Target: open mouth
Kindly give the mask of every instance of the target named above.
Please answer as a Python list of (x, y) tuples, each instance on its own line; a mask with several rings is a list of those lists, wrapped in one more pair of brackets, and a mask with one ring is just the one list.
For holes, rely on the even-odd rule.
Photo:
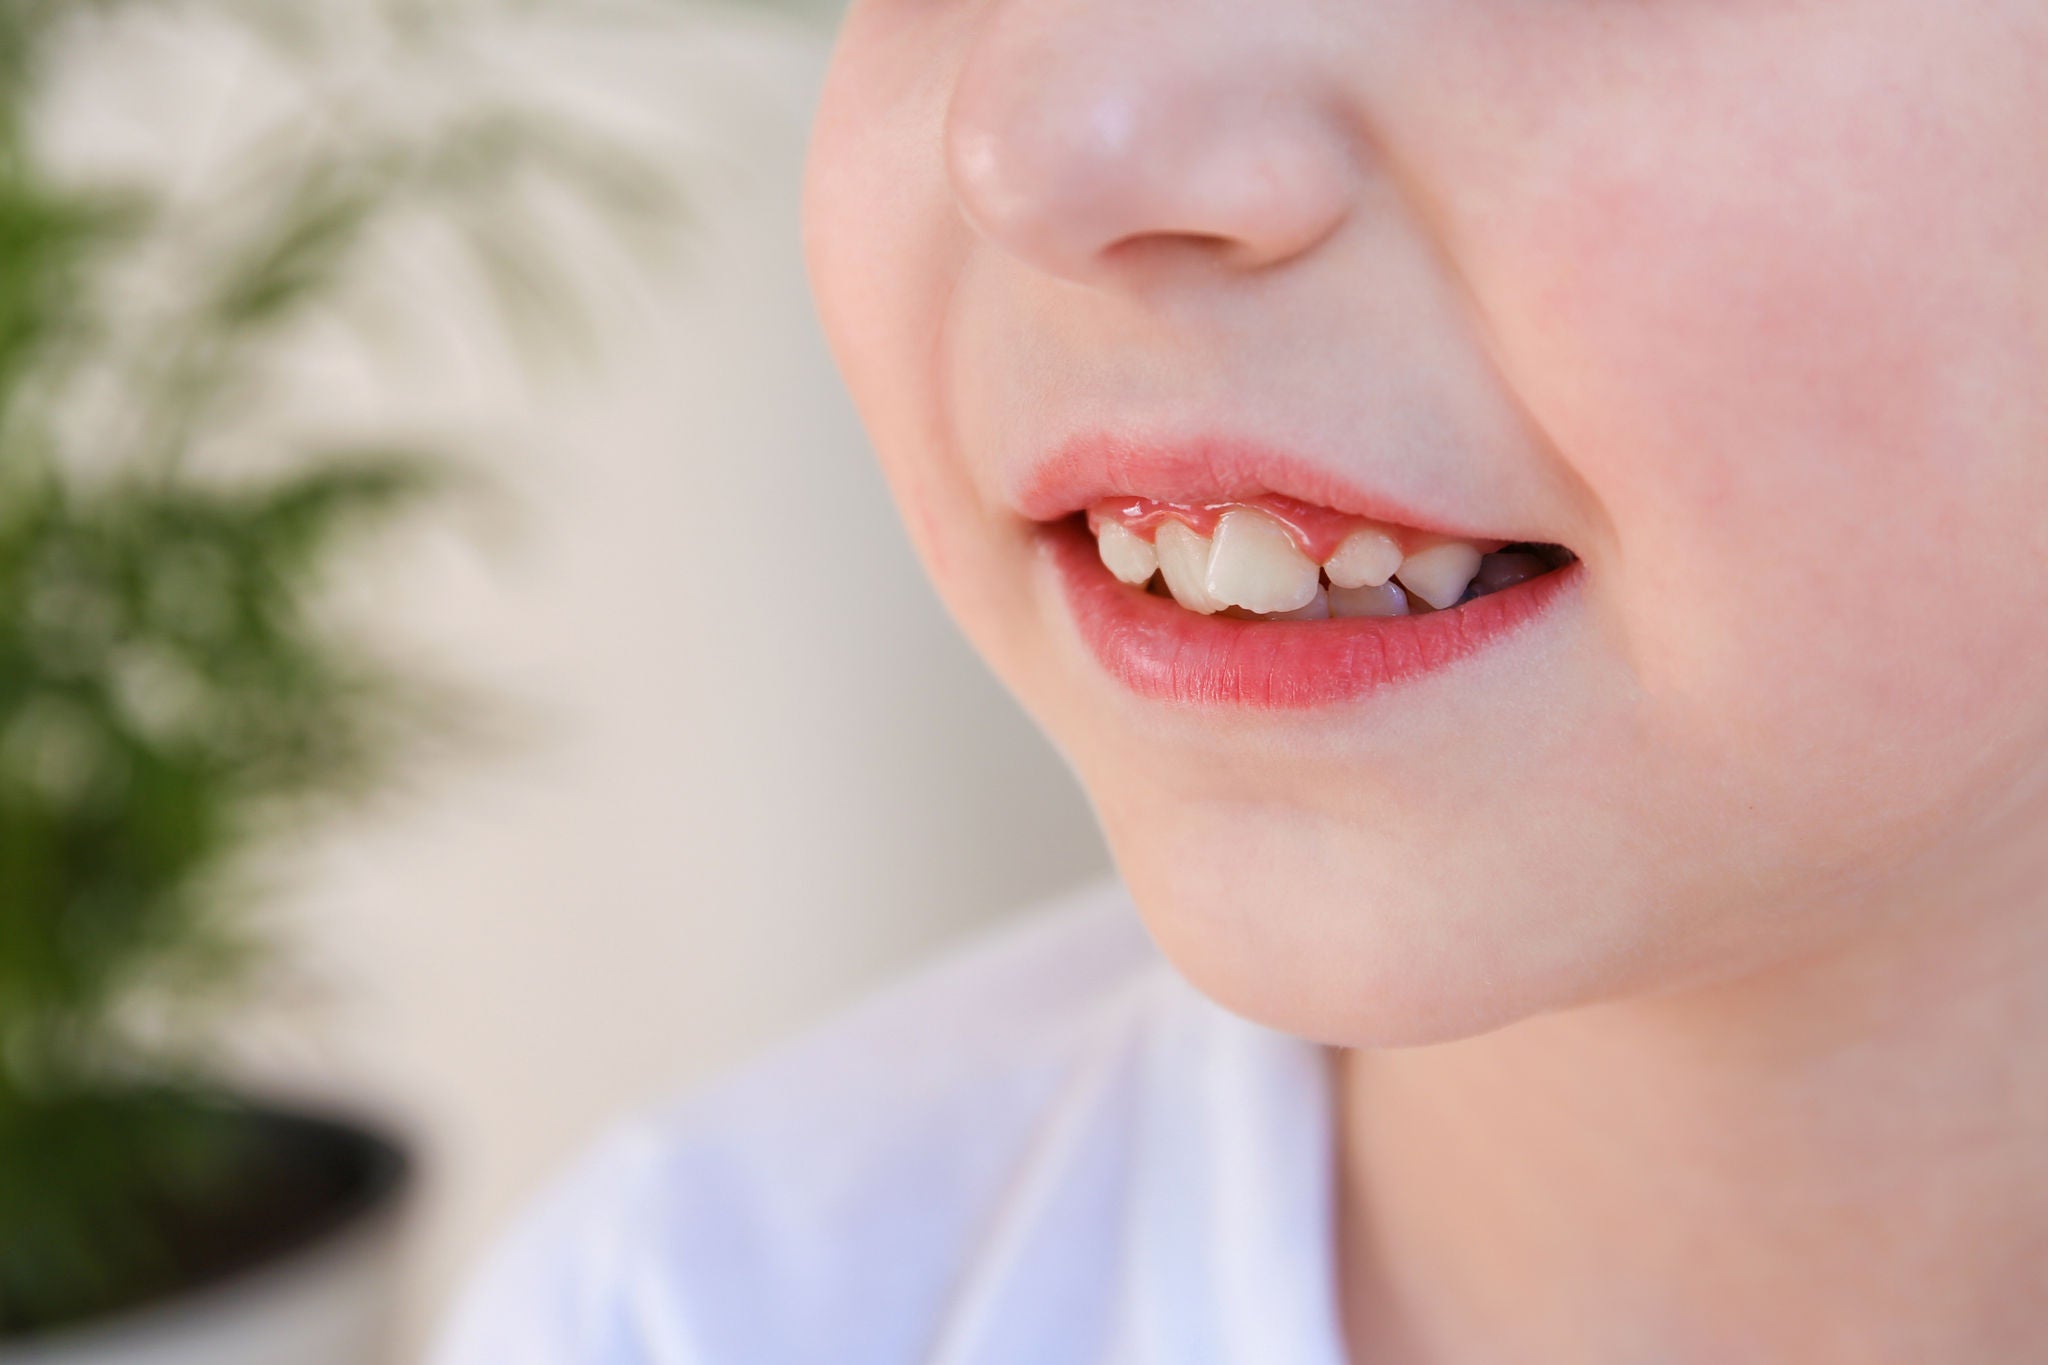
[(1296, 708), (1351, 701), (1389, 685), (1442, 669), (1525, 630), (1585, 578), (1583, 561), (1561, 545), (1514, 539), (1483, 539), (1449, 507), (1417, 508), (1396, 489), (1375, 490), (1340, 476), (1336, 457), (1302, 457), (1260, 440), (1226, 433), (1162, 435), (1097, 430), (1074, 433), (1024, 469), (1008, 500), (1036, 529), (1035, 540), (1082, 645), (1108, 675), (1139, 697), (1205, 707)]
[(1402, 617), (1448, 610), (1564, 568), (1576, 559), (1564, 546), (1533, 542), (1469, 541), (1390, 526), (1277, 494), (1252, 499), (1198, 503), (1170, 503), (1141, 498), (1106, 498), (1078, 514), (1095, 540), (1102, 565), (1119, 581), (1171, 599), (1191, 613), (1267, 621), (1306, 621)]
[(1538, 617), (1583, 574), (1578, 557), (1561, 545), (1528, 541), (1473, 540), (1402, 527), (1270, 493), (1218, 501), (1174, 502), (1135, 496), (1102, 498), (1043, 525), (1044, 537), (1083, 640), (1106, 671), (1141, 697), (1207, 706), (1287, 710), (1353, 700), (1382, 687), (1446, 667), (1507, 636)]

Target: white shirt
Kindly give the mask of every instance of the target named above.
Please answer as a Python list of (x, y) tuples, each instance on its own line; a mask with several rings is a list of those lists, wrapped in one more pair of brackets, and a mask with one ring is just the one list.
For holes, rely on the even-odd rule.
[(1323, 1048), (1235, 1017), (1194, 990), (1157, 953), (1122, 889), (1104, 883), (999, 926), (727, 1078), (621, 1126), (530, 1209), (481, 1270), (450, 1320), (433, 1365), (1343, 1365), (1334, 1290), (1330, 1092)]

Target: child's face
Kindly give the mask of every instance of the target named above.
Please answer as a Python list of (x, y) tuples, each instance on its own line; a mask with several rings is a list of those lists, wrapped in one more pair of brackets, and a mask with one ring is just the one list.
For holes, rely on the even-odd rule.
[[(806, 197), (807, 258), (829, 336), (929, 571), (965, 629), (1078, 767), (1152, 932), (1194, 982), (1250, 1017), (1330, 1042), (1374, 1044), (1452, 1037), (1555, 1007), (1758, 968), (1867, 934), (1894, 911), (1960, 920), (2005, 877), (2027, 886), (2048, 741), (2048, 4), (2009, 0), (858, 0), (846, 21), (814, 134)], [(1429, 531), (1566, 546), (1583, 562), (1452, 612), (1386, 620), (1272, 622), (1203, 615), (1111, 579), (1074, 528), (1032, 521), (1103, 494), (1203, 501), (1269, 491), (1382, 515), (1403, 542)], [(1063, 442), (1108, 434), (1125, 457), (1045, 472)], [(1238, 442), (1291, 455), (1185, 459)]]

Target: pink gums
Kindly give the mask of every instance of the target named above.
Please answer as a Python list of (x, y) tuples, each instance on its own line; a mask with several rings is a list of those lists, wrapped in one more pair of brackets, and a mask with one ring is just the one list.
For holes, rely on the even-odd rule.
[[(1259, 510), (1282, 525), (1304, 555), (1319, 564), (1330, 559), (1347, 536), (1362, 528), (1386, 532), (1408, 549), (1419, 540), (1442, 539), (1404, 531), (1371, 520), (1284, 495), (1268, 493), (1256, 497), (1196, 502), (1165, 501), (1131, 496), (1101, 499), (1086, 510), (1089, 529), (1094, 532), (1105, 522), (1115, 521), (1147, 541), (1153, 540), (1161, 523), (1176, 519), (1205, 538), (1212, 536), (1224, 512), (1245, 507)], [(1497, 550), (1503, 541), (1474, 542), (1483, 553)]]

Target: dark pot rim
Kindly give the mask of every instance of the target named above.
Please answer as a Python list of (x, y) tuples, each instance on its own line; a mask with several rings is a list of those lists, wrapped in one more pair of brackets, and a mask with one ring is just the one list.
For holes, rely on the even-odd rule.
[(58, 1352), (91, 1345), (96, 1339), (137, 1335), (233, 1299), (273, 1277), (287, 1275), (375, 1227), (386, 1218), (397, 1218), (412, 1192), (418, 1169), (409, 1142), (386, 1126), (352, 1108), (324, 1101), (279, 1097), (242, 1090), (231, 1096), (269, 1141), (294, 1141), (325, 1149), (335, 1159), (351, 1163), (352, 1186), (313, 1217), (282, 1233), (276, 1243), (237, 1268), (113, 1310), (26, 1336), (0, 1339), (0, 1358), (12, 1360), (16, 1351), (31, 1361), (39, 1351)]
[[(350, 1149), (360, 1164), (360, 1181), (345, 1199), (336, 1201), (319, 1219), (307, 1223), (260, 1262), (256, 1269), (287, 1260), (332, 1241), (379, 1214), (399, 1207), (411, 1190), (416, 1167), (407, 1145), (393, 1130), (352, 1109), (311, 1102), (245, 1094), (240, 1097), (256, 1121), (279, 1135), (296, 1134), (337, 1150)], [(192, 1292), (202, 1292), (210, 1286), (194, 1286)]]

